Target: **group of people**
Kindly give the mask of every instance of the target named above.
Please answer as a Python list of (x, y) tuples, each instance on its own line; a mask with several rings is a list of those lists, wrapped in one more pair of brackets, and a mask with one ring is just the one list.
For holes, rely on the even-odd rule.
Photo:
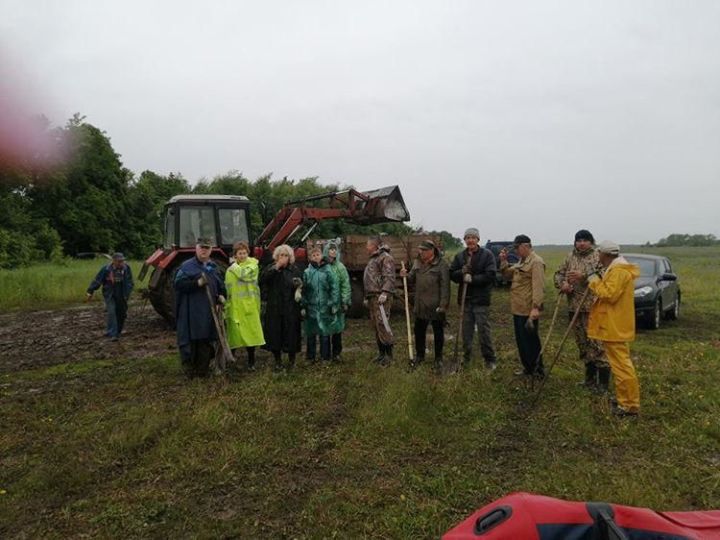
[[(301, 349), (303, 332), (306, 340), (306, 361), (314, 363), (319, 355), (321, 362), (340, 361), (345, 315), (351, 303), (350, 277), (341, 260), (339, 245), (333, 241), (309, 250), (309, 264), (303, 271), (295, 264), (294, 251), (288, 244), (276, 247), (272, 262), (261, 271), (258, 260), (250, 256), (249, 244), (240, 241), (233, 247), (233, 262), (222, 277), (210, 256), (214, 243), (207, 237), (197, 241), (195, 255), (180, 266), (174, 278), (177, 339), (182, 365), (188, 377), (207, 376), (218, 338), (218, 321), (224, 321), (228, 345), (233, 350), (246, 349), (248, 370), (255, 369), (255, 348), (263, 346), (273, 354), (275, 369), (292, 368)], [(421, 242), (412, 267), (399, 273), (416, 291), (413, 305), (415, 354), (408, 367), (415, 369), (425, 360), (427, 326), (433, 329), (434, 369), (442, 372), (446, 321), (450, 300), (450, 281), (458, 283), (458, 303), (462, 308), (461, 318), (463, 367), (471, 363), (475, 330), (479, 335), (480, 352), (489, 371), (498, 367), (490, 323), (491, 292), (498, 271), (511, 282), (510, 309), (521, 368), (515, 374), (540, 379), (545, 376), (539, 325), (544, 309), (545, 264), (526, 235), (515, 236), (513, 248), (519, 260), (510, 265), (506, 249), (499, 253), (499, 267), (491, 250), (481, 247), (478, 228), (468, 228), (464, 235), (465, 246), (448, 265), (437, 245), (428, 240)], [(613, 411), (620, 416), (636, 416), (639, 411), (639, 384), (627, 345), (635, 338), (634, 281), (640, 270), (622, 257), (617, 243), (603, 242), (596, 246), (592, 233), (582, 229), (575, 234), (574, 247), (554, 274), (554, 285), (567, 300), (567, 312), (585, 374), (582, 384), (593, 391), (607, 393), (612, 373), (616, 392)], [(392, 362), (395, 339), (391, 324), (391, 310), (396, 290), (396, 263), (380, 236), (367, 239), (368, 262), (363, 275), (364, 296), (378, 350), (375, 361), (382, 366)], [(133, 286), (131, 271), (121, 254), (114, 254), (112, 263), (102, 268), (87, 290), (88, 298), (101, 286), (108, 307), (107, 336), (118, 339), (126, 316), (128, 298)]]
[[(303, 272), (295, 263), (294, 252), (289, 245), (278, 246), (273, 253), (273, 262), (260, 271), (258, 260), (250, 256), (248, 243), (238, 241), (233, 248), (233, 261), (222, 280), (216, 265), (211, 259), (212, 243), (210, 239), (199, 239), (194, 256), (180, 265), (174, 280), (176, 303), (176, 330), (182, 365), (188, 377), (207, 376), (218, 334), (216, 320), (223, 320), (229, 348), (234, 351), (246, 349), (248, 369), (255, 370), (255, 348), (263, 346), (273, 354), (275, 370), (293, 367), (302, 346), (303, 324), (306, 341), (306, 360), (316, 362), (319, 342), (319, 357), (322, 362), (339, 362), (342, 350), (342, 334), (345, 328), (345, 313), (350, 305), (350, 280), (336, 243), (328, 242), (323, 249), (316, 247), (309, 251), (309, 264)], [(215, 318), (212, 312), (222, 306), (224, 317)], [(283, 362), (283, 355), (287, 355), (287, 362)]]

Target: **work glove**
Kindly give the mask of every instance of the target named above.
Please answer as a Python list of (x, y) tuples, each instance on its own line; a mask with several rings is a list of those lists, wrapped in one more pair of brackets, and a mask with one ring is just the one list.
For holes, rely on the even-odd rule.
[(200, 278), (197, 281), (197, 283), (198, 287), (202, 287), (206, 286), (208, 282), (207, 278), (205, 274), (202, 274)]
[(383, 304), (386, 302), (387, 298), (387, 294), (385, 293), (381, 293), (378, 297), (378, 302), (379, 304)]
[(465, 283), (472, 283), (472, 274), (468, 273), (465, 273), (463, 279)]

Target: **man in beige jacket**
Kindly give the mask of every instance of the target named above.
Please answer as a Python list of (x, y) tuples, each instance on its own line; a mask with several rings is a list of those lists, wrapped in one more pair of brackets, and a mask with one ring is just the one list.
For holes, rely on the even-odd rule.
[(530, 237), (521, 234), (514, 238), (514, 249), (521, 260), (510, 266), (507, 261), (507, 253), (504, 249), (499, 255), (501, 272), (506, 279), (512, 279), (510, 299), (516, 341), (523, 369), (516, 373), (540, 378), (544, 377), (544, 368), (541, 354), (541, 341), (539, 335), (539, 322), (540, 314), (543, 308), (544, 292), (544, 276), (545, 264), (542, 258), (533, 251)]

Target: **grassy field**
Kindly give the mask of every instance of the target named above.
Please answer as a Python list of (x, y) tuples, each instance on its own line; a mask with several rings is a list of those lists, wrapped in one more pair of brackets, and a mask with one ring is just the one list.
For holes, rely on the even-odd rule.
[[(101, 267), (111, 262), (103, 257), (92, 260), (76, 260), (68, 259), (55, 263), (49, 263), (26, 268), (10, 270), (0, 270), (0, 312), (19, 309), (40, 309), (59, 306), (84, 301), (86, 289)], [(135, 279), (142, 265), (142, 261), (130, 261)], [(101, 298), (101, 290), (96, 294)]]
[[(610, 415), (606, 402), (575, 386), (582, 375), (573, 343), (566, 347), (535, 410), (528, 409), (529, 393), (512, 373), (518, 367), (509, 315), (507, 291), (495, 291), (492, 319), (500, 368), (488, 374), (480, 361), (460, 375), (437, 378), (427, 369), (406, 373), (403, 341), (397, 345), (396, 364), (386, 370), (369, 364), (374, 349), (364, 321), (353, 321), (347, 333), (345, 363), (325, 369), (300, 367), (287, 376), (266, 371), (235, 375), (232, 380), (184, 381), (174, 354), (141, 362), (123, 359), (68, 364), (4, 374), (0, 379), (0, 536), (24, 538), (96, 537), (377, 538), (435, 538), (478, 507), (509, 492), (522, 490), (578, 500), (599, 500), (664, 509), (720, 509), (720, 392), (717, 383), (720, 366), (720, 297), (720, 249), (665, 249), (680, 276), (684, 302), (681, 318), (656, 331), (641, 331), (631, 350), (641, 379), (642, 413), (640, 420), (617, 420)], [(549, 280), (565, 252), (542, 250), (548, 266), (546, 294), (550, 313), (556, 297)], [(81, 294), (97, 265), (90, 265), (79, 279)], [(404, 335), (402, 319), (395, 317), (396, 334)], [(559, 328), (550, 345), (559, 341)]]

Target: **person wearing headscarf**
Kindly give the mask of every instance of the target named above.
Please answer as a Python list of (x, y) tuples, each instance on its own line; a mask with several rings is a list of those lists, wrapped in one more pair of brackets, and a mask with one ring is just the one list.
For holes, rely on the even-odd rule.
[(341, 304), (337, 279), (322, 255), (321, 247), (313, 247), (309, 253), (309, 264), (303, 274), (303, 299), (302, 303), (304, 312), (306, 343), (306, 360), (310, 363), (314, 363), (316, 358), (316, 352), (318, 337), (320, 342), (320, 356), (322, 361), (327, 362), (331, 361), (331, 352), (330, 341)]

